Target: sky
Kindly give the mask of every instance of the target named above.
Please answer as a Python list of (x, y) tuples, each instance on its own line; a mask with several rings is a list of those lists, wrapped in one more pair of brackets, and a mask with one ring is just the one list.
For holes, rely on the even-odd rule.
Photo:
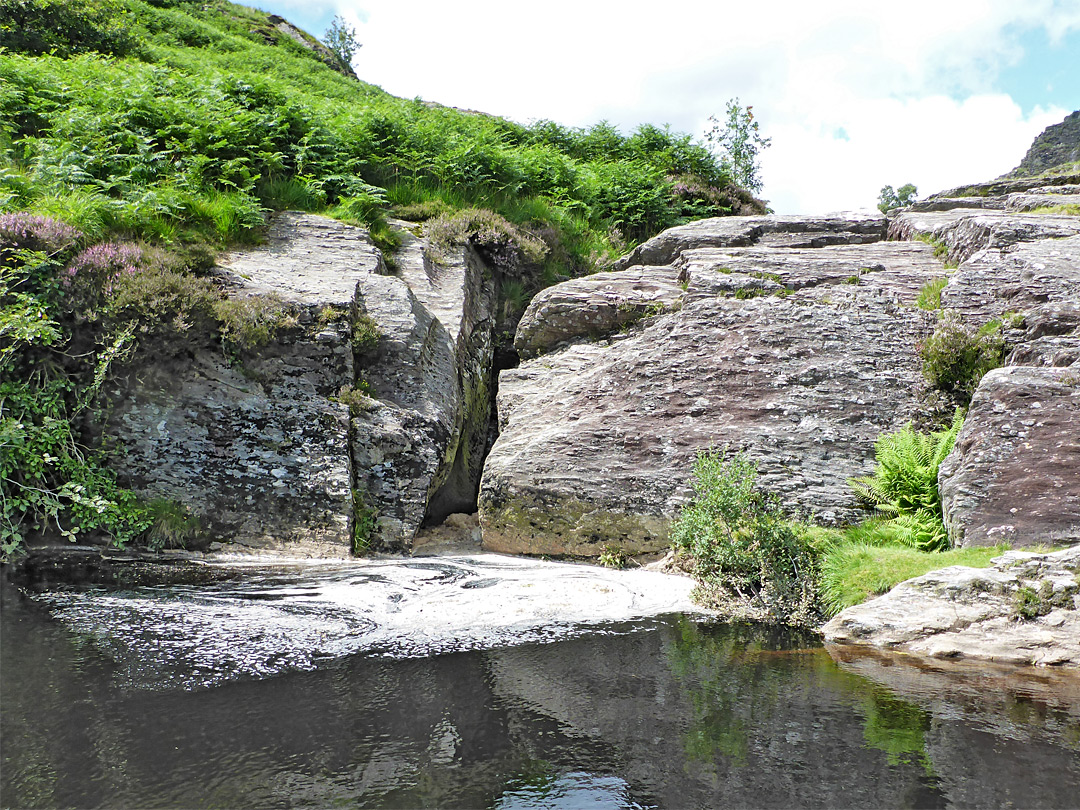
[(1018, 165), (1036, 134), (1080, 107), (1080, 0), (907, 0), (904, 4), (861, 0), (704, 0), (669, 0), (664, 4), (605, 0), (549, 0), (527, 3), (499, 0), (245, 0), (321, 37), (336, 14), (353, 26), (362, 44), (352, 63), (359, 77), (393, 94), (502, 116), (523, 123), (546, 118), (571, 127), (588, 127), (604, 119), (628, 134), (641, 124), (665, 125), (702, 139), (712, 114), (721, 118), (730, 98), (752, 107), (762, 135), (773, 140), (761, 157), (762, 195), (777, 213), (816, 213), (873, 208), (883, 185), (916, 184), (921, 197), (962, 184), (993, 179)]

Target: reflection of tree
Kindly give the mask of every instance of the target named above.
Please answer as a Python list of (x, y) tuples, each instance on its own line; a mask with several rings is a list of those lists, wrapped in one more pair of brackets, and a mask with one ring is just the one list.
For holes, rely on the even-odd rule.
[(783, 684), (790, 680), (789, 671), (760, 661), (759, 653), (805, 645), (808, 639), (796, 631), (780, 628), (750, 625), (728, 625), (720, 627), (704, 627), (682, 618), (678, 626), (674, 646), (670, 648), (668, 658), (673, 675), (684, 688), (685, 695), (692, 709), (691, 723), (684, 740), (684, 750), (689, 758), (706, 763), (722, 755), (738, 766), (745, 765), (748, 748), (748, 730), (761, 720), (769, 717), (776, 710)]

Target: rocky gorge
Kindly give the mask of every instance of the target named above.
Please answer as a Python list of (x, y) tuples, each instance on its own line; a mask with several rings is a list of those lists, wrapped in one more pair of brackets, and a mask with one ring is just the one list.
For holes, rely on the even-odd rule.
[[(123, 482), (150, 497), (174, 498), (201, 518), (201, 550), (229, 554), (239, 549), (321, 557), (361, 552), (419, 553), (445, 547), (530, 555), (594, 557), (607, 550), (631, 556), (665, 551), (672, 522), (689, 498), (689, 474), (697, 454), (712, 447), (743, 452), (758, 465), (761, 487), (779, 496), (785, 511), (823, 526), (851, 525), (868, 514), (847, 481), (873, 472), (876, 439), (907, 424), (942, 417), (952, 406), (925, 382), (918, 350), (944, 316), (976, 328), (999, 321), (1008, 359), (974, 390), (966, 423), (939, 475), (946, 524), (952, 545), (1039, 548), (1080, 542), (1080, 275), (1080, 178), (1064, 174), (1036, 184), (1019, 179), (956, 190), (896, 212), (799, 216), (759, 215), (704, 219), (666, 230), (623, 256), (610, 270), (556, 284), (538, 292), (520, 315), (508, 304), (507, 287), (530, 278), (528, 263), (514, 246), (460, 239), (449, 249), (431, 245), (421, 224), (394, 220), (402, 244), (388, 263), (366, 229), (309, 213), (285, 212), (275, 217), (262, 244), (220, 257), (214, 272), (237, 306), (274, 306), (288, 315), (265, 344), (226, 352), (214, 341), (178, 352), (161, 345), (122, 370), (104, 391), (100, 432), (117, 451), (115, 466)], [(1075, 588), (1061, 578), (1078, 564), (1067, 554), (1048, 568), (1056, 579), (1012, 573), (992, 588), (1008, 602), (1022, 587), (1053, 595), (1054, 611), (1037, 611), (1029, 620), (1074, 633)], [(824, 630), (829, 640), (922, 649), (890, 620), (864, 618), (875, 601), (840, 615)], [(979, 602), (982, 579), (959, 585), (934, 578), (928, 588)], [(1060, 653), (1024, 661), (1080, 665), (1073, 640)], [(934, 281), (941, 285), (939, 309), (917, 306), (920, 293)], [(920, 596), (890, 602), (887, 611), (919, 610)], [(1000, 606), (986, 617), (1016, 616)]]

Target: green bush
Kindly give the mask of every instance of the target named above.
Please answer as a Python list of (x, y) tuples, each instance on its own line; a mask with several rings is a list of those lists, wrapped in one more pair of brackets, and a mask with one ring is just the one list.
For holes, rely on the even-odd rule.
[(1005, 343), (1001, 333), (1001, 323), (994, 321), (977, 330), (963, 323), (960, 317), (951, 312), (946, 312), (935, 329), (934, 333), (923, 342), (919, 348), (924, 377), (933, 386), (956, 396), (963, 405), (967, 404), (983, 375), (987, 372), (1002, 365), (1005, 354)]
[(764, 607), (778, 620), (795, 620), (815, 612), (817, 564), (815, 550), (801, 527), (784, 516), (776, 498), (756, 489), (757, 466), (743, 453), (732, 454), (711, 450), (697, 455), (692, 478), (693, 496), (673, 525), (671, 536), (674, 547), (689, 560), (690, 570), (706, 589), (751, 600)]
[(295, 326), (298, 322), (295, 315), (281, 299), (273, 295), (259, 295), (240, 298), (222, 299), (214, 302), (213, 311), (220, 324), (222, 338), (225, 344), (243, 350), (250, 350), (264, 345), (276, 337), (280, 330)]

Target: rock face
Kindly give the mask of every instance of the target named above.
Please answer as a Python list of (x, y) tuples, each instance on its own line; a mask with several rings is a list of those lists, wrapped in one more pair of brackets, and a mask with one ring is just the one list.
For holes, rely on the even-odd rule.
[(1080, 373), (1065, 369), (1019, 366), (992, 370), (982, 380), (971, 403), (970, 411), (952, 453), (940, 467), (939, 482), (950, 538), (958, 546), (988, 546), (1006, 542), (1016, 546), (1080, 543)]
[[(519, 347), (534, 353), (561, 346), (500, 375), (497, 407), (501, 432), (486, 463), (479, 497), (485, 548), (510, 552), (593, 555), (610, 543), (634, 552), (663, 548), (671, 520), (687, 496), (687, 480), (697, 452), (713, 446), (747, 450), (758, 463), (763, 486), (781, 495), (787, 507), (832, 524), (854, 520), (862, 514), (846, 478), (872, 472), (874, 439), (911, 418), (920, 377), (915, 347), (932, 325), (928, 315), (910, 306), (919, 288), (943, 270), (927, 244), (863, 244), (881, 236), (880, 217), (807, 219), (802, 233), (795, 218), (731, 218), (665, 233), (633, 255), (670, 262), (664, 266), (640, 266), (562, 284), (536, 297), (520, 323)], [(847, 245), (804, 248), (825, 233)], [(771, 234), (783, 234), (785, 245), (764, 248), (759, 241)], [(620, 307), (639, 318), (628, 330), (619, 317)], [(742, 248), (724, 246), (731, 241), (760, 243)]]
[(957, 566), (935, 571), (900, 584), (883, 596), (843, 611), (823, 628), (826, 642), (862, 644), (942, 658), (970, 658), (1008, 663), (1080, 667), (1080, 546), (1050, 554), (1013, 551), (995, 559), (993, 568), (979, 569)]
[(146, 495), (172, 498), (197, 512), (207, 537), (259, 548), (328, 555), (348, 553), (355, 539), (372, 548), (408, 550), (421, 525), (455, 512), (474, 510), (490, 415), (492, 273), (469, 247), (439, 264), (427, 259), (422, 241), (408, 234), (399, 258), (400, 276), (387, 276), (382, 257), (364, 230), (314, 215), (286, 213), (276, 218), (263, 245), (222, 258), (221, 277), (230, 298), (271, 300), (289, 309), (293, 322), (267, 345), (228, 356), (212, 341), (178, 357), (161, 350), (121, 380), (105, 430), (122, 449), (117, 465), (121, 478)]
[(234, 300), (269, 294), (294, 312), (295, 322), (267, 345), (229, 359), (219, 344), (210, 343), (180, 356), (154, 357), (130, 370), (117, 391), (105, 430), (120, 447), (115, 466), (121, 479), (148, 496), (170, 498), (193, 509), (208, 537), (263, 548), (288, 546), (299, 553), (340, 554), (349, 550), (351, 502), (347, 409), (330, 398), (354, 379), (348, 320), (358, 282), (381, 269), (381, 257), (362, 230), (310, 215), (284, 214), (276, 221), (264, 246), (224, 258), (221, 269)]
[(361, 375), (374, 398), (354, 410), (352, 455), (357, 481), (359, 508), (375, 511), (374, 547), (406, 551), (424, 522), (438, 522), (451, 512), (473, 512), (485, 452), (491, 411), (492, 317), (494, 290), (491, 274), (473, 249), (463, 247), (456, 256), (435, 262), (425, 254), (418, 239), (408, 238), (398, 259), (401, 277), (369, 276), (359, 285), (362, 310), (379, 326), (378, 347), (361, 361)]

